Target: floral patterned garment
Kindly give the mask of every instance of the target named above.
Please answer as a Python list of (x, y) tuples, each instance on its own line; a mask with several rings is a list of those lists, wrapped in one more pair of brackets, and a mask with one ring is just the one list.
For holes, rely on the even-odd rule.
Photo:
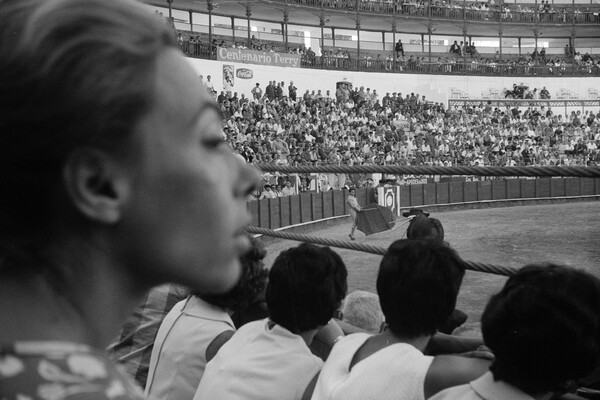
[(110, 359), (101, 352), (93, 350), (89, 346), (62, 342), (18, 342), (11, 345), (0, 345), (0, 400), (106, 400), (143, 400), (143, 392), (127, 378)]

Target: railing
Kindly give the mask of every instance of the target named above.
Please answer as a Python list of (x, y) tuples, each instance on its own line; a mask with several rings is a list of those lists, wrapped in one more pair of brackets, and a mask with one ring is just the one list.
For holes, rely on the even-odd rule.
[[(450, 61), (436, 62), (419, 61), (410, 59), (405, 61), (376, 59), (351, 59), (334, 57), (302, 56), (301, 68), (340, 70), (350, 70), (370, 72), (421, 74), (489, 76), (539, 76), (550, 77), (573, 76), (600, 76), (600, 64), (582, 65), (569, 64), (558, 66), (548, 66), (544, 65), (536, 66), (524, 65), (516, 63), (502, 64), (484, 62), (477, 59), (463, 58), (454, 58)], [(185, 41), (180, 43), (181, 50), (190, 57), (216, 60), (216, 48), (206, 43), (190, 43)]]
[(307, 68), (342, 70), (353, 70), (373, 72), (454, 75), (509, 76), (600, 76), (600, 64), (587, 65), (566, 64), (557, 66), (535, 65), (512, 63), (503, 64), (468, 58), (454, 58), (449, 61), (433, 62), (412, 59), (401, 61), (374, 59), (352, 59), (332, 57), (306, 57), (302, 58), (302, 67)]
[(180, 42), (180, 47), (183, 52), (190, 57), (216, 60), (216, 47), (212, 46), (207, 43), (201, 43), (182, 41), (184, 42)]
[[(328, 8), (351, 11), (356, 11), (357, 5), (359, 11), (370, 13), (428, 18), (479, 21), (489, 21), (513, 23), (566, 24), (578, 23), (583, 24), (600, 24), (600, 10), (596, 8), (579, 8), (579, 5), (574, 11), (571, 5), (565, 4), (560, 7), (544, 11), (533, 10), (528, 7), (522, 10), (518, 9), (516, 4), (505, 5), (509, 8), (502, 10), (498, 7), (487, 9), (478, 9), (469, 4), (465, 7), (461, 4), (446, 6), (423, 4), (386, 0), (371, 1), (367, 0), (323, 0), (323, 7)], [(294, 3), (315, 7), (321, 7), (321, 0), (293, 0)]]

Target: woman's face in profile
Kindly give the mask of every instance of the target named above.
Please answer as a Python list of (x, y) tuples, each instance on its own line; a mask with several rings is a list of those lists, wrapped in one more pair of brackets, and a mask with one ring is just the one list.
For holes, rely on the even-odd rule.
[(233, 286), (240, 275), (239, 256), (249, 248), (249, 240), (240, 234), (251, 218), (246, 208), (246, 197), (258, 180), (258, 173), (236, 158), (225, 141), (221, 128), (221, 115), (213, 101), (196, 79), (196, 73), (177, 50), (166, 50), (157, 60), (154, 83), (155, 87), (154, 104), (147, 115), (140, 122), (134, 137), (134, 150), (130, 160), (132, 180), (130, 199), (120, 230), (124, 239), (121, 250), (129, 257), (127, 267), (139, 269), (139, 277), (159, 282), (172, 281), (187, 285), (198, 291), (207, 293), (222, 292)]

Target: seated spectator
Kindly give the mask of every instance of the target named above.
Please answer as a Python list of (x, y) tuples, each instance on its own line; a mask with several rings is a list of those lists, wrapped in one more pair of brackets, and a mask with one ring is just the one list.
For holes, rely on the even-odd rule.
[(202, 378), (206, 364), (216, 354), (219, 349), (234, 333), (235, 327), (230, 315), (243, 310), (253, 303), (266, 285), (268, 272), (264, 266), (262, 260), (266, 254), (264, 247), (260, 241), (249, 235), (253, 247), (241, 258), (242, 272), (239, 282), (227, 294), (211, 295), (195, 293), (176, 304), (166, 317), (160, 327), (151, 355), (148, 379), (145, 389), (145, 394), (148, 399), (159, 400), (191, 400)]
[(294, 189), (292, 186), (291, 181), (287, 180), (286, 180), (282, 189), (281, 192), (283, 195), (283, 197), (290, 196), (296, 194)]
[(439, 241), (400, 240), (393, 243), (382, 260), (377, 281), (377, 290), (388, 327), (386, 331), (377, 335), (358, 333), (342, 338), (336, 343), (319, 376), (312, 399), (316, 400), (327, 399), (363, 400), (374, 399), (424, 399), (448, 387), (467, 382), (482, 375), (490, 365), (487, 361), (454, 356), (424, 356), (423, 351), (441, 323), (447, 320), (455, 306), (456, 298), (464, 273), (464, 264), (456, 252)]
[(276, 193), (272, 190), (272, 186), (270, 184), (266, 184), (265, 186), (264, 184), (264, 189), (259, 198), (260, 199), (273, 199), (278, 197), (277, 193)]
[[(410, 218), (412, 218), (406, 231), (407, 238), (413, 240), (444, 240), (444, 229), (442, 224), (437, 218), (429, 217), (429, 213), (424, 213), (420, 210), (416, 209), (412, 209), (408, 212)], [(455, 329), (463, 324), (468, 318), (467, 314), (461, 310), (455, 309), (447, 320), (438, 327), (439, 331), (446, 334), (451, 334)]]
[(194, 399), (213, 399), (244, 400), (254, 399), (271, 400), (301, 399), (322, 366), (322, 361), (311, 353), (308, 347), (320, 328), (328, 324), (345, 295), (347, 270), (340, 256), (329, 248), (306, 244), (283, 251), (276, 259), (270, 271), (266, 295), (270, 318), (249, 323), (240, 328), (219, 351), (214, 359), (208, 364)]
[(342, 321), (369, 332), (378, 333), (382, 331), (385, 319), (379, 303), (379, 297), (375, 294), (361, 290), (357, 290), (349, 294), (344, 301), (344, 305), (342, 311)]
[(282, 194), (281, 186), (279, 184), (275, 184), (273, 187), (273, 190), (277, 197), (284, 197), (283, 192)]
[(499, 400), (550, 398), (554, 395), (561, 395), (574, 390), (578, 382), (597, 368), (600, 351), (600, 281), (588, 273), (571, 268), (553, 265), (530, 265), (523, 268), (508, 280), (503, 289), (490, 300), (482, 316), (482, 329), (486, 344), (493, 350), (496, 357), (487, 373), (471, 383), (448, 389), (434, 396), (431, 400), (474, 400), (494, 398)]

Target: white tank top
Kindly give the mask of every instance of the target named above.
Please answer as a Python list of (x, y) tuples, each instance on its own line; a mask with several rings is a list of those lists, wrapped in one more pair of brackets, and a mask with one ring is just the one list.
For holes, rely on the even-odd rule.
[(424, 400), (424, 380), (433, 358), (425, 355), (410, 344), (402, 343), (394, 344), (378, 351), (357, 363), (349, 370), (350, 364), (356, 352), (372, 335), (364, 333), (356, 333), (341, 339), (333, 348), (319, 376), (312, 398), (314, 400)]
[(292, 333), (279, 325), (274, 325), (268, 319), (251, 322), (242, 326), (207, 365), (204, 374), (193, 400), (300, 400), (309, 383), (322, 367), (322, 361), (313, 355), (301, 336)]

